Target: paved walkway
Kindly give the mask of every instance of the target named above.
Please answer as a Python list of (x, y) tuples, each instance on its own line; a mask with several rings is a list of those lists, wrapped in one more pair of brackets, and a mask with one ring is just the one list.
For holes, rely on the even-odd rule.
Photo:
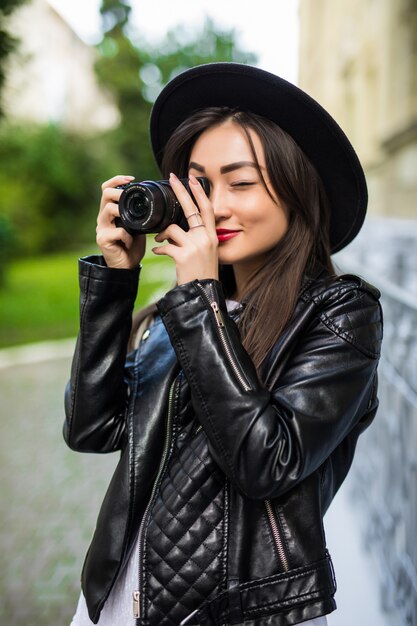
[[(74, 453), (65, 446), (61, 433), (63, 420), (63, 390), (68, 378), (73, 342), (64, 342), (50, 346), (41, 346), (0, 352), (0, 383), (1, 405), (0, 436), (0, 466), (2, 478), (0, 509), (1, 528), (0, 539), (0, 625), (5, 626), (68, 626), (79, 594), (79, 576), (84, 555), (93, 530), (98, 510), (118, 455), (90, 455)], [(379, 608), (379, 598), (372, 564), (361, 545), (355, 516), (343, 486), (325, 520), (329, 546), (335, 565), (339, 587), (337, 598), (339, 609), (328, 618), (330, 626), (389, 626)], [(52, 353), (55, 358), (46, 361)]]
[(62, 438), (63, 408), (63, 390), (69, 375), (70, 361), (66, 358), (37, 363), (34, 357), (29, 365), (16, 365), (0, 370), (1, 415), (0, 426), (0, 464), (2, 479), (0, 510), (1, 527), (0, 540), (0, 625), (5, 626), (64, 626), (69, 624), (79, 591), (79, 576), (83, 558), (94, 527), (97, 511), (116, 460), (116, 455), (93, 456), (77, 454), (67, 448)]

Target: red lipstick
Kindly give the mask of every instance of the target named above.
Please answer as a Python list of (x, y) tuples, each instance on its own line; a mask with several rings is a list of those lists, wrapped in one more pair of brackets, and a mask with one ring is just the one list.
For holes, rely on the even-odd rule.
[(236, 230), (232, 230), (220, 228), (216, 230), (217, 235), (219, 243), (220, 242), (224, 242), (238, 235), (240, 231)]

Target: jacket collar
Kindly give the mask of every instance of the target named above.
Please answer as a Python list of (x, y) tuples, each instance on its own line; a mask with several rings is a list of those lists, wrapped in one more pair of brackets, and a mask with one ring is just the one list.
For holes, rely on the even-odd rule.
[(302, 280), (299, 295), (300, 298), (318, 279), (329, 275), (328, 270), (319, 262), (317, 262), (313, 270), (309, 272), (304, 274)]
[[(329, 273), (327, 269), (319, 262), (317, 262), (314, 268), (309, 272), (304, 273), (301, 283), (299, 294), (299, 298), (320, 278), (327, 276)], [(241, 301), (239, 305), (230, 312), (229, 311), (229, 316), (236, 321), (239, 316), (247, 305), (247, 297)]]

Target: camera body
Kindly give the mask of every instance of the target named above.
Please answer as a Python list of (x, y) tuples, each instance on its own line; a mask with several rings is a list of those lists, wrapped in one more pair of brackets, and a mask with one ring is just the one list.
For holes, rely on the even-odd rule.
[[(119, 207), (120, 219), (115, 223), (122, 226), (132, 234), (145, 234), (162, 232), (170, 223), (175, 223), (181, 226), (184, 230), (188, 230), (188, 224), (181, 206), (168, 180), (134, 182), (116, 187), (123, 190), (119, 200)], [(204, 177), (197, 177), (207, 196), (210, 188), (208, 179)], [(189, 179), (180, 179), (194, 200), (189, 184)]]

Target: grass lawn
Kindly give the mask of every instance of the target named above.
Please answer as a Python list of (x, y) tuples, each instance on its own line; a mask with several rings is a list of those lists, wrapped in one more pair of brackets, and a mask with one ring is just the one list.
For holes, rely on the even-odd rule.
[[(88, 254), (96, 254), (97, 251), (93, 245), (90, 250), (85, 250), (78, 252), (69, 252), (30, 259), (16, 260), (8, 267), (5, 284), (0, 290), (0, 348), (8, 347), (25, 343), (73, 337), (77, 334), (79, 319), (78, 258)], [(140, 286), (140, 307), (159, 297), (172, 286), (175, 276), (173, 265), (169, 260), (147, 253), (143, 263)]]

